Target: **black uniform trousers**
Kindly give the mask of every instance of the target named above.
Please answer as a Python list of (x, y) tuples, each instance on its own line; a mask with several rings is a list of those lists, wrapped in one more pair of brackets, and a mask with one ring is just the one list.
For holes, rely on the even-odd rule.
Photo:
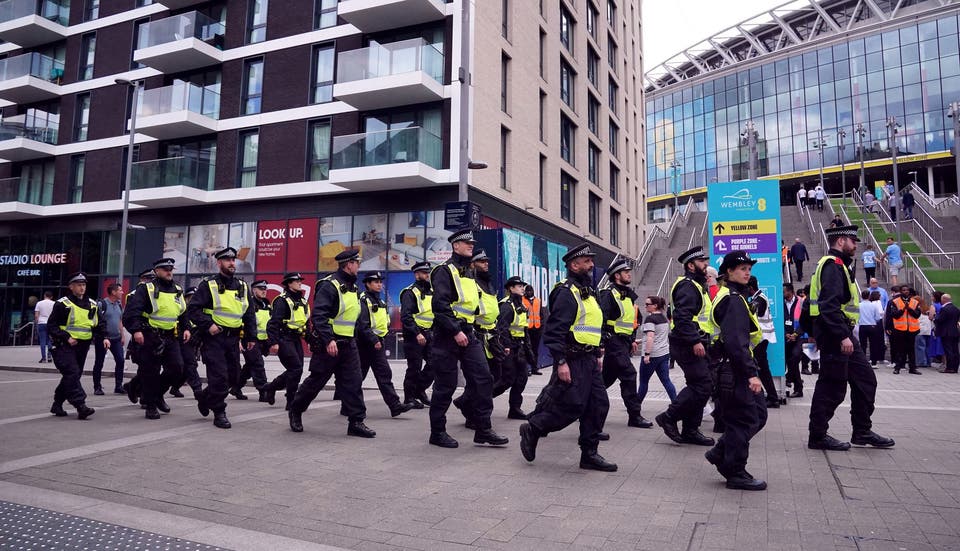
[(362, 390), (362, 377), (356, 339), (337, 340), (338, 353), (336, 357), (329, 356), (324, 349), (317, 350), (312, 356), (309, 367), (310, 375), (303, 381), (290, 404), (290, 411), (302, 413), (323, 389), (332, 376), (336, 376), (336, 386), (338, 397), (341, 401), (341, 414), (347, 416), (350, 422), (365, 420), (366, 410)]
[(535, 409), (528, 419), (529, 424), (541, 436), (560, 430), (579, 420), (580, 426), (579, 446), (586, 451), (596, 450), (599, 442), (599, 436), (609, 409), (609, 401), (595, 354), (575, 354), (568, 355), (566, 359), (571, 375), (571, 382), (567, 384), (559, 380), (555, 369), (548, 384), (541, 392)]
[(90, 340), (77, 340), (77, 344), (73, 346), (66, 344), (58, 344), (53, 347), (51, 353), (55, 366), (61, 374), (61, 379), (55, 390), (54, 397), (54, 402), (61, 405), (65, 400), (75, 407), (85, 404), (86, 395), (81, 383), (81, 378), (91, 342)]
[(766, 393), (767, 397), (776, 398), (778, 394), (770, 368), (767, 351), (769, 346), (769, 341), (763, 340), (754, 348), (753, 353), (758, 366), (758, 378), (760, 379)]
[(269, 354), (269, 348), (265, 340), (260, 340), (254, 348), (250, 350), (244, 349), (242, 352), (245, 362), (239, 373), (239, 377), (234, 387), (241, 390), (246, 384), (248, 380), (252, 378), (255, 388), (260, 389), (267, 383), (267, 379), (265, 370), (264, 357)]
[(811, 439), (818, 439), (827, 434), (829, 423), (839, 405), (843, 402), (848, 384), (851, 391), (851, 420), (854, 433), (870, 431), (872, 427), (871, 417), (873, 413), (877, 386), (877, 381), (874, 371), (861, 350), (855, 337), (854, 339), (854, 352), (848, 356), (841, 354), (839, 342), (825, 343), (821, 350), (821, 367), (811, 402), (809, 430)]
[(431, 332), (425, 332), (426, 345), (421, 346), (415, 337), (404, 336), (403, 348), (407, 366), (403, 383), (404, 401), (411, 401), (421, 392), (423, 392), (433, 384), (434, 375), (431, 363), (431, 350), (433, 339)]
[(766, 399), (763, 392), (755, 394), (750, 390), (748, 379), (732, 375), (733, 381), (732, 389), (720, 388), (719, 401), (724, 428), (724, 432), (717, 442), (715, 448), (721, 458), (720, 471), (733, 476), (745, 470), (749, 454), (749, 441), (766, 425), (767, 417)]
[(945, 362), (945, 371), (952, 372), (957, 372), (960, 365), (960, 345), (958, 345), (959, 337), (942, 337), (942, 341), (944, 350)]
[(150, 407), (156, 407), (167, 390), (183, 377), (183, 359), (179, 340), (172, 331), (165, 333), (147, 329), (143, 331), (144, 341), (143, 345), (138, 348), (137, 374), (140, 380), (141, 390), (141, 404)]
[(490, 417), (493, 409), (492, 391), (493, 379), (490, 373), (483, 347), (472, 329), (466, 328), (464, 332), (468, 339), (468, 344), (464, 347), (458, 346), (451, 335), (438, 337), (433, 343), (430, 363), (433, 367), (435, 377), (433, 393), (431, 397), (430, 414), (431, 431), (435, 433), (446, 432), (446, 414), (457, 386), (457, 368), (458, 362), (466, 383), (461, 399), (463, 413), (474, 422), (479, 430), (491, 429)]
[(174, 389), (179, 389), (186, 383), (192, 390), (196, 394), (202, 391), (202, 384), (198, 371), (198, 359), (197, 336), (193, 336), (188, 342), (180, 342), (180, 349), (183, 367), (181, 377), (170, 387)]
[(202, 358), (206, 368), (207, 380), (207, 385), (202, 394), (203, 399), (209, 409), (216, 413), (225, 411), (226, 407), (225, 399), (229, 391), (230, 383), (239, 371), (240, 365), (240, 349), (239, 328), (235, 329), (224, 329), (216, 335), (205, 334), (201, 349)]
[(676, 401), (670, 404), (666, 412), (667, 418), (675, 422), (683, 421), (683, 433), (692, 432), (699, 429), (702, 422), (704, 408), (710, 398), (713, 387), (713, 380), (709, 367), (709, 356), (697, 357), (692, 350), (692, 345), (680, 345), (670, 342), (670, 354), (683, 371), (686, 385), (679, 393)]
[(786, 341), (785, 346), (786, 374), (785, 381), (786, 385), (790, 385), (795, 393), (802, 392), (804, 385), (800, 370), (801, 356), (803, 355), (801, 342), (799, 337), (793, 341)]
[(510, 354), (506, 355), (500, 363), (500, 375), (493, 387), (492, 394), (493, 398), (499, 396), (509, 389), (509, 407), (512, 411), (521, 409), (523, 399), (522, 395), (528, 381), (529, 369), (524, 351), (525, 343), (521, 341), (513, 341), (510, 345)]
[(533, 370), (539, 369), (540, 365), (539, 351), (540, 343), (542, 339), (543, 329), (542, 324), (541, 327), (528, 328), (527, 335), (530, 340), (530, 344), (533, 358), (533, 364), (529, 367)]
[(284, 389), (287, 405), (291, 402), (295, 396), (302, 377), (304, 358), (304, 354), (300, 334), (290, 333), (282, 333), (278, 345), (278, 357), (285, 371), (264, 386), (262, 390), (276, 391)]
[(916, 370), (916, 338), (920, 332), (914, 332), (893, 330), (890, 336), (893, 359), (896, 371), (902, 369), (906, 366), (911, 370)]
[(630, 359), (631, 343), (621, 336), (613, 335), (606, 341), (604, 355), (602, 363), (602, 377), (605, 388), (609, 388), (613, 383), (619, 379), (621, 396), (628, 414), (632, 418), (641, 417), (641, 404), (638, 393), (637, 371)]
[(372, 368), (377, 385), (383, 399), (387, 406), (392, 410), (401, 405), (400, 399), (392, 382), (392, 372), (386, 354), (386, 350), (383, 346), (378, 350), (370, 346), (361, 345), (359, 348), (359, 355), (361, 370), (362, 380), (365, 379), (371, 368)]

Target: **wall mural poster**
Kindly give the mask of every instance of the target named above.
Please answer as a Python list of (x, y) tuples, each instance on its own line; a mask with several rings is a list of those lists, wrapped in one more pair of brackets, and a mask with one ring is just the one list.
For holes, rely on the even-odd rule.
[(256, 256), (257, 222), (245, 222), (243, 223), (231, 223), (229, 233), (229, 246), (234, 248), (237, 252), (236, 267), (236, 273), (241, 274), (253, 274), (256, 268), (255, 263)]
[(568, 251), (566, 247), (526, 233), (518, 230), (508, 229), (502, 229), (503, 241), (504, 278), (518, 275), (533, 286), (535, 294), (546, 303), (548, 295), (554, 284), (565, 276), (565, 270), (561, 258)]
[(452, 247), (448, 240), (451, 232), (443, 228), (443, 222), (444, 211), (427, 211), (427, 234), (425, 244), (426, 261), (427, 260), (435, 264), (442, 263), (448, 260), (452, 254)]
[(329, 272), (337, 270), (336, 256), (350, 247), (352, 240), (352, 217), (346, 216), (344, 217), (330, 217), (320, 218), (319, 224), (319, 245), (317, 270), (321, 272)]
[(286, 220), (276, 220), (272, 221), (262, 221), (258, 222), (256, 253), (256, 266), (259, 271), (277, 273), (284, 271), (287, 246), (287, 236), (288, 226)]
[(389, 273), (387, 274), (383, 293), (381, 295), (387, 302), (390, 315), (390, 330), (400, 331), (402, 327), (400, 316), (400, 292), (406, 287), (410, 285), (414, 282), (414, 277), (413, 272), (407, 272)]
[(298, 271), (303, 275), (315, 273), (317, 268), (318, 248), (318, 221), (315, 217), (305, 219), (288, 220), (287, 243), (287, 271)]
[(361, 250), (361, 271), (386, 270), (387, 263), (388, 237), (388, 214), (373, 214), (375, 215), (354, 216), (352, 246)]
[(228, 245), (228, 224), (190, 226), (189, 235), (189, 255), (188, 264), (190, 273), (200, 273), (204, 274), (216, 272), (217, 267), (214, 255)]
[(187, 272), (188, 246), (188, 242), (187, 238), (188, 230), (188, 226), (179, 226), (175, 227), (167, 227), (164, 232), (163, 249), (163, 258), (173, 258), (177, 272)]
[(387, 260), (387, 269), (400, 271), (409, 269), (417, 262), (424, 260), (424, 248), (426, 216), (423, 212), (415, 213), (403, 212), (390, 214), (389, 241), (389, 250)]

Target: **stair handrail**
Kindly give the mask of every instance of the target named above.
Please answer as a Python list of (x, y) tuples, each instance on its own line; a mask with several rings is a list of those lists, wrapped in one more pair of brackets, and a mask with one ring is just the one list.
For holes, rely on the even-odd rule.
[[(939, 243), (943, 238), (943, 226), (938, 222), (934, 218), (926, 207), (918, 200), (913, 207), (913, 219), (919, 224)], [(907, 185), (907, 189), (913, 188), (915, 197), (923, 197), (932, 211), (934, 207), (929, 203), (929, 198), (923, 190), (914, 183)]]
[[(925, 251), (944, 253), (940, 246), (926, 230), (918, 223), (914, 223), (913, 226), (918, 231), (914, 231), (912, 237)], [(881, 220), (879, 223), (885, 227), (895, 228), (896, 224), (887, 209), (881, 208), (880, 213)], [(954, 266), (954, 262), (952, 257), (946, 256), (944, 264), (949, 263), (951, 270)], [(899, 214), (903, 215), (902, 208), (898, 203)], [(901, 220), (901, 222), (916, 222), (913, 220), (907, 221)], [(904, 243), (899, 243), (902, 249)], [(922, 269), (920, 266), (914, 266), (918, 269)], [(942, 268), (949, 268), (945, 264)]]
[(911, 265), (917, 269), (908, 270), (906, 274), (906, 278), (915, 289), (919, 288), (919, 292), (927, 296), (931, 295), (935, 291), (934, 287), (918, 264), (912, 253), (906, 251), (902, 251), (902, 254), (911, 261)]
[[(874, 245), (875, 254), (882, 255), (881, 250), (883, 250), (869, 225), (864, 222), (863, 229), (864, 240), (869, 242)], [(883, 281), (888, 281), (887, 274), (887, 264), (877, 261), (876, 264), (876, 273)], [(858, 191), (854, 191), (854, 198), (861, 207), (861, 212), (866, 213), (863, 206), (863, 201)], [(847, 224), (851, 223), (849, 216), (841, 204), (841, 217)], [(833, 213), (833, 205), (828, 203), (828, 207)], [(880, 210), (883, 210), (882, 205)], [(874, 211), (868, 211), (871, 213)]]
[(13, 346), (16, 346), (18, 337), (21, 332), (27, 328), (31, 328), (30, 339), (28, 345), (33, 345), (33, 338), (35, 334), (35, 323), (32, 321), (30, 321), (13, 330), (12, 343)]
[[(815, 226), (810, 213), (810, 209), (798, 204), (798, 207), (800, 214), (801, 219), (805, 222), (810, 236), (815, 239), (817, 234)], [(828, 208), (832, 206), (829, 201), (826, 201)]]
[(922, 202), (932, 209), (936, 209), (938, 203), (928, 194), (929, 193), (914, 182), (912, 182), (907, 185), (905, 189), (913, 188), (914, 195), (918, 202)]
[[(657, 288), (657, 295), (662, 297), (667, 282), (681, 275), (683, 267), (678, 264), (670, 263), (665, 271)], [(700, 227), (700, 232), (692, 232), (687, 244), (687, 249), (692, 248), (695, 237), (701, 244), (703, 241), (708, 221), (708, 213), (705, 213), (704, 219)]]
[[(666, 231), (655, 225), (653, 230), (648, 234), (643, 247), (636, 260), (634, 270), (638, 277), (642, 276), (651, 257), (650, 254), (654, 249), (654, 243), (660, 242), (661, 248), (665, 248), (668, 240), (677, 227), (680, 216), (680, 210), (676, 210), (673, 214), (669, 225)], [(691, 197), (690, 202), (693, 202)]]

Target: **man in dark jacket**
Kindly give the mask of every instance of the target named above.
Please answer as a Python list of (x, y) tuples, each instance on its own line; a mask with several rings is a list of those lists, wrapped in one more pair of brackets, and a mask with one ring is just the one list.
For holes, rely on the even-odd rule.
[(263, 279), (254, 281), (251, 285), (251, 290), (254, 300), (254, 306), (257, 323), (257, 342), (254, 348), (242, 352), (244, 363), (237, 376), (234, 384), (230, 391), (231, 395), (240, 400), (247, 400), (246, 396), (242, 390), (252, 377), (255, 388), (259, 391), (267, 384), (264, 357), (269, 354), (269, 350), (267, 330), (267, 324), (271, 316), (270, 304), (267, 300), (268, 281)]
[(916, 297), (916, 291), (903, 284), (900, 288), (900, 293), (892, 298), (888, 303), (884, 317), (884, 321), (886, 333), (890, 337), (892, 357), (894, 361), (894, 374), (898, 374), (906, 365), (910, 374), (920, 375), (916, 362), (916, 340), (920, 330), (919, 318), (921, 314), (920, 301)]
[(790, 247), (789, 257), (795, 266), (797, 275), (797, 281), (803, 282), (803, 263), (810, 259), (805, 245), (801, 241), (799, 237), (797, 237), (794, 244)]
[(384, 340), (389, 330), (389, 315), (386, 302), (381, 298), (384, 277), (381, 272), (373, 272), (366, 275), (363, 280), (365, 289), (360, 296), (360, 313), (358, 341), (358, 347), (362, 378), (366, 378), (368, 371), (372, 368), (380, 393), (392, 416), (395, 417), (412, 409), (412, 403), (402, 403), (392, 382), (392, 371), (386, 355)]
[(277, 356), (285, 370), (261, 389), (259, 401), (274, 405), (276, 391), (285, 390), (286, 408), (289, 412), (289, 405), (295, 395), (302, 376), (304, 359), (303, 340), (307, 335), (309, 321), (311, 317), (310, 308), (302, 286), (303, 278), (300, 273), (292, 272), (285, 274), (282, 283), (284, 291), (272, 301), (271, 316), (267, 324), (267, 330), (269, 351)]
[(504, 285), (508, 294), (499, 302), (499, 313), (494, 331), (494, 335), (503, 351), (500, 378), (494, 383), (493, 392), (494, 398), (510, 389), (508, 419), (526, 420), (527, 416), (521, 409), (523, 399), (522, 394), (528, 381), (528, 365), (533, 358), (533, 354), (530, 348), (527, 312), (523, 299), (524, 289), (529, 286), (518, 276), (511, 276)]
[(431, 404), (425, 390), (433, 384), (433, 371), (430, 365), (431, 346), (433, 340), (432, 331), (434, 316), (432, 310), (432, 288), (430, 282), (431, 262), (417, 262), (411, 268), (415, 278), (414, 283), (400, 291), (402, 333), (404, 341), (403, 348), (407, 366), (403, 382), (404, 402), (411, 404), (413, 408), (420, 409)]
[(953, 304), (951, 295), (945, 293), (941, 298), (942, 307), (934, 322), (937, 336), (941, 337), (945, 354), (945, 367), (939, 372), (956, 374), (960, 365), (960, 329), (957, 328), (960, 321), (960, 310)]

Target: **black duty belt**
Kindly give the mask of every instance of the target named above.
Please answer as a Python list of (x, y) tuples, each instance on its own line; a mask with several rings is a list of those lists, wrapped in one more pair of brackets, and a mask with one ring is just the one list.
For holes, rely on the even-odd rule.
[(169, 337), (173, 338), (177, 336), (177, 333), (175, 329), (167, 329), (151, 328), (150, 331), (154, 334), (158, 336), (165, 337)]
[(596, 353), (599, 349), (599, 347), (591, 345), (575, 344), (577, 345), (567, 345), (567, 353), (571, 355), (582, 354), (592, 354)]
[(217, 334), (227, 337), (239, 336), (243, 328), (229, 328), (221, 327), (221, 332)]

